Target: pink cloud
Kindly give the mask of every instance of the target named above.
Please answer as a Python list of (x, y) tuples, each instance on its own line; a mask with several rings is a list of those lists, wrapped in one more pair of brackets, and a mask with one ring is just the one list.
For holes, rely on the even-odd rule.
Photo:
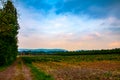
[(120, 42), (113, 42), (108, 45), (112, 48), (115, 47), (116, 47), (120, 48)]

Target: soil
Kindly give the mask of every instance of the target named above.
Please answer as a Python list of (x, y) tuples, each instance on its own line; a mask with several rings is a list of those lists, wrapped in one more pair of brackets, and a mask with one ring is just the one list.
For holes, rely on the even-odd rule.
[(18, 58), (12, 65), (5, 70), (1, 72), (0, 73), (0, 80), (32, 80), (32, 76), (29, 68), (24, 64), (20, 58)]

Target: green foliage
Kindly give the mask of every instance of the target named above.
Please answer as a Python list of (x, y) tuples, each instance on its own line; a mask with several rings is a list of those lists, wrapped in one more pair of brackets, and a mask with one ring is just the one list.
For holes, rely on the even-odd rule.
[(6, 69), (7, 67), (8, 69), (8, 65), (3, 65), (5, 66), (0, 66), (0, 71), (2, 71)]
[(38, 67), (36, 67), (31, 64), (26, 64), (31, 68), (31, 72), (32, 70), (34, 80), (54, 80), (51, 76), (46, 74), (40, 70), (38, 69), (36, 68)]
[(120, 48), (115, 48), (117, 49), (110, 49), (106, 50), (108, 49), (104, 50), (86, 50), (74, 51), (62, 52), (54, 53), (54, 55), (68, 56), (79, 55), (100, 55), (113, 54), (120, 54)]
[(22, 57), (23, 62), (28, 66), (29, 66), (33, 75), (34, 80), (54, 80), (53, 77), (52, 77), (49, 75), (45, 73), (36, 67), (32, 65), (32, 62), (35, 62), (37, 60), (35, 58), (29, 57)]
[(104, 54), (102, 55), (79, 55), (75, 56), (77, 55), (70, 56), (66, 56), (52, 55), (48, 55), (44, 56), (46, 55), (36, 56), (26, 57), (22, 57), (22, 58), (26, 63), (39, 62), (77, 62), (84, 61), (88, 62), (99, 61), (107, 60), (112, 61), (120, 61), (120, 55), (118, 54), (105, 54), (107, 55)]
[(3, 65), (9, 64), (13, 62), (16, 58), (18, 52), (16, 51), (18, 51), (17, 48), (17, 37), (19, 26), (17, 19), (17, 13), (16, 9), (10, 0), (6, 0), (8, 1), (4, 4), (3, 9), (0, 10), (0, 66)]

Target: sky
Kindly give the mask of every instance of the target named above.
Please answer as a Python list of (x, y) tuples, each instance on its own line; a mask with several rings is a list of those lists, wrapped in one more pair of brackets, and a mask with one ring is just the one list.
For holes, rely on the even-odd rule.
[(93, 49), (103, 49), (120, 48), (120, 0), (17, 0), (13, 2), (17, 9), (19, 18), (18, 19), (20, 27), (19, 33), (18, 36), (19, 43), (18, 44), (19, 48), (60, 48), (70, 50), (74, 50)]

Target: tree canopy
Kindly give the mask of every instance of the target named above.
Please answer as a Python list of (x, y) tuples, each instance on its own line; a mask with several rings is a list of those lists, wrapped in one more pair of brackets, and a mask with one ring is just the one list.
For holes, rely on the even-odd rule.
[(18, 18), (17, 15), (17, 11), (11, 0), (7, 0), (3, 5), (3, 7), (4, 8), (0, 9), (0, 65), (8, 64), (14, 61), (15, 60), (18, 53), (17, 46), (18, 48), (17, 43), (17, 37), (19, 26), (17, 18)]

